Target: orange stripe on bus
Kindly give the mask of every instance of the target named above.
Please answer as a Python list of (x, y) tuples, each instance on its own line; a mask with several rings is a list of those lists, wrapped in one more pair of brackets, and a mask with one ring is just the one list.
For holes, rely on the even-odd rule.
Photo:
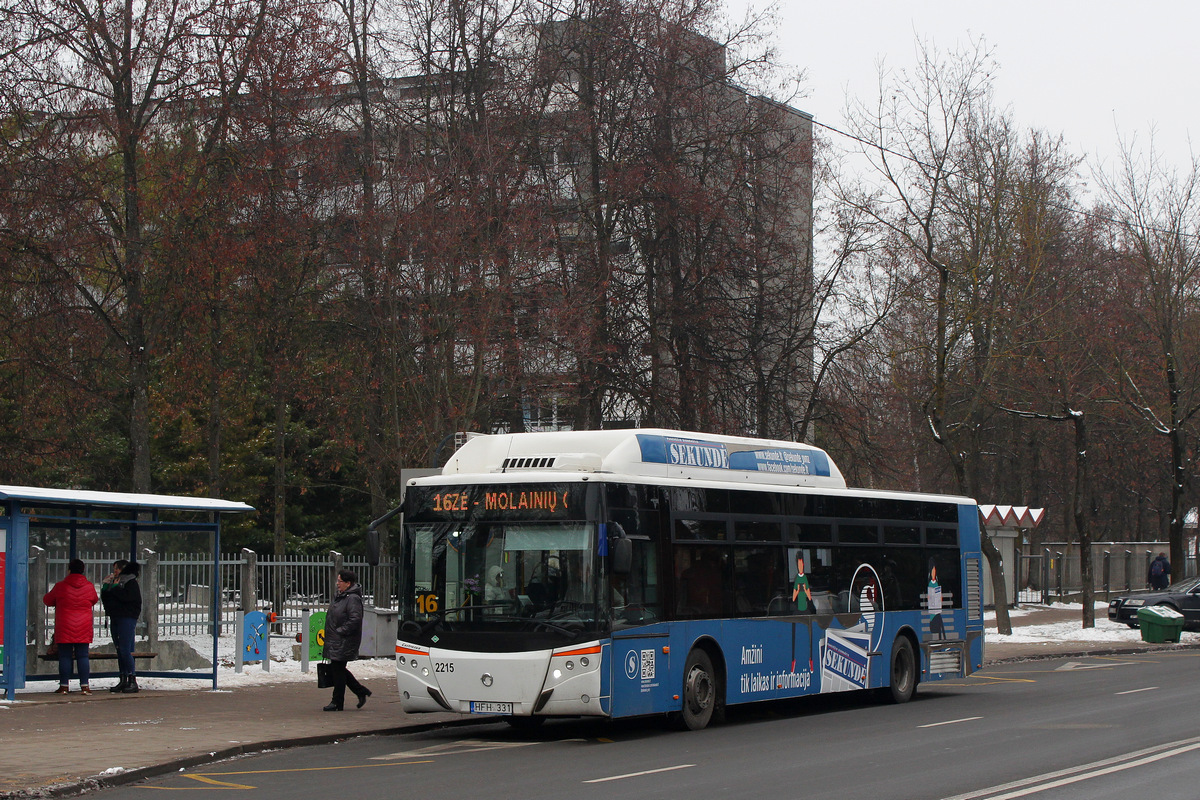
[(596, 654), (600, 653), (603, 648), (599, 645), (591, 647), (563, 652), (554, 653), (553, 657), (578, 656), (583, 655)]
[(427, 655), (426, 652), (398, 645), (394, 648), (397, 654), (417, 655)]

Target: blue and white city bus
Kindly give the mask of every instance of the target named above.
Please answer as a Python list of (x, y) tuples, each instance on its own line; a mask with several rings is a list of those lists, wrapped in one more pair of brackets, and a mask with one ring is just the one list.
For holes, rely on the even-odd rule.
[(483, 435), (468, 440), (438, 475), (409, 481), (404, 498), (396, 664), (404, 711), (501, 715), (514, 725), (533, 725), (548, 717), (670, 715), (688, 728), (700, 730), (732, 704), (853, 690), (873, 690), (896, 703), (909, 700), (918, 683), (966, 676), (983, 665), (980, 529), (976, 502), (962, 497), (847, 488), (840, 471), (822, 449), (796, 443), (653, 429)]

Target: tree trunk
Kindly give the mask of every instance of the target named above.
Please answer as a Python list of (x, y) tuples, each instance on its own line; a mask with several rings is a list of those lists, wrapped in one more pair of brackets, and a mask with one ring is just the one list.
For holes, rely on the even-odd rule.
[(1090, 485), (1088, 463), (1088, 441), (1086, 419), (1083, 412), (1074, 412), (1073, 416), (1075, 439), (1075, 461), (1076, 475), (1072, 502), (1074, 522), (1078, 536), (1083, 607), (1082, 624), (1084, 628), (1094, 628), (1095, 618), (1090, 522)]
[(274, 507), (273, 520), (273, 552), (278, 557), (283, 557), (286, 553), (286, 532), (285, 525), (287, 468), (286, 463), (286, 431), (288, 422), (287, 403), (281, 390), (276, 391), (274, 437), (273, 503)]

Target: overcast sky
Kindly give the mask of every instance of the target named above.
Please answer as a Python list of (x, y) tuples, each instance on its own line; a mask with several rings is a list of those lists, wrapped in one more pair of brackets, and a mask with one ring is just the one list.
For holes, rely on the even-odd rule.
[[(1200, 61), (1196, 41), (1200, 26), (1200, 3), (1160, 0), (1135, 3), (1106, 0), (989, 0), (820, 0), (779, 0), (778, 46), (785, 61), (807, 71), (806, 95), (793, 104), (823, 123), (840, 128), (847, 94), (868, 99), (875, 96), (878, 61), (893, 69), (913, 66), (917, 36), (931, 41), (944, 53), (982, 36), (991, 47), (1000, 67), (994, 83), (998, 104), (1010, 107), (1020, 129), (1037, 128), (1063, 135), (1072, 150), (1112, 164), (1119, 149), (1118, 134), (1147, 147), (1152, 129), (1156, 146), (1173, 165), (1185, 169), (1192, 150), (1200, 151)], [(740, 18), (747, 7), (766, 8), (766, 0), (725, 0), (732, 18)]]

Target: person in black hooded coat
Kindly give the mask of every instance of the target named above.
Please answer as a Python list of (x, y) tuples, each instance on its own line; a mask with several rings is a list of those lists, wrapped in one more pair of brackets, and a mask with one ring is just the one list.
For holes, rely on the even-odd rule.
[(372, 692), (360, 683), (347, 668), (348, 662), (357, 659), (362, 635), (363, 609), (362, 590), (353, 571), (343, 570), (338, 573), (336, 588), (337, 592), (326, 614), (323, 656), (330, 664), (330, 674), (333, 684), (333, 695), (330, 703), (324, 707), (323, 711), (339, 711), (343, 709), (345, 692), (347, 687), (358, 697), (357, 707), (361, 708)]
[(140, 566), (137, 562), (121, 560), (115, 562), (113, 574), (103, 584), (100, 594), (100, 599), (107, 614), (116, 651), (120, 676), (119, 683), (108, 690), (115, 693), (136, 693), (140, 690), (136, 680), (135, 660), (133, 656), (137, 622), (142, 609), (142, 598), (138, 581)]

